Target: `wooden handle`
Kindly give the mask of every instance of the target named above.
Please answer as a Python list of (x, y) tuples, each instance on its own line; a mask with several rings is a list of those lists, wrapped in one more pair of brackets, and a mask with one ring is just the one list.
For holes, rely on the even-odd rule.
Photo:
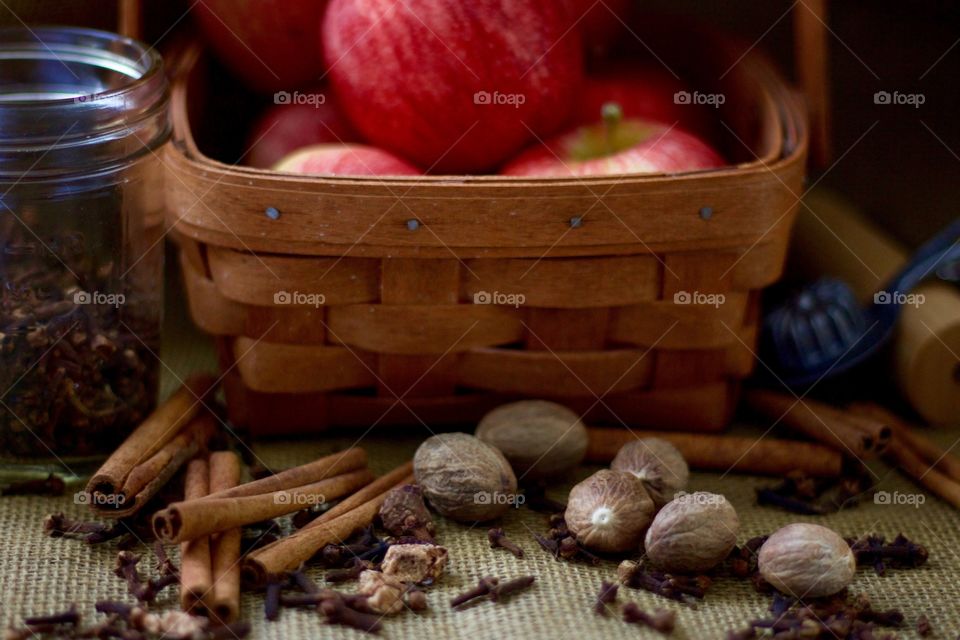
[[(873, 303), (873, 296), (907, 260), (907, 251), (873, 224), (858, 211), (834, 195), (819, 190), (805, 198), (809, 209), (801, 208), (795, 227), (791, 259), (798, 274), (810, 280), (825, 276), (836, 277), (848, 283), (862, 304)], [(960, 354), (960, 295), (954, 286), (938, 281), (929, 281), (914, 289), (922, 304), (903, 306), (894, 344), (894, 367), (900, 388), (911, 404), (926, 420), (935, 423), (955, 423), (960, 412), (960, 365), (956, 354)]]
[(814, 166), (821, 169), (826, 168), (831, 158), (830, 140), (829, 97), (829, 75), (827, 33), (827, 0), (807, 0), (798, 4), (794, 9), (794, 35), (795, 57), (800, 84), (807, 99), (811, 126), (811, 159)]

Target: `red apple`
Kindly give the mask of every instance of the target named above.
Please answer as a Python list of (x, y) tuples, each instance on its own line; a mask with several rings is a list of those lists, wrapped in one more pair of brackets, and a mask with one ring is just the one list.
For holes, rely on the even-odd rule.
[(228, 68), (254, 90), (266, 92), (295, 87), (317, 81), (323, 73), (322, 58), (319, 54), (319, 24), (326, 6), (326, 0), (203, 0), (194, 4), (195, 15), (206, 40)]
[(714, 132), (715, 117), (707, 105), (683, 103), (677, 96), (692, 93), (688, 85), (657, 63), (628, 62), (610, 66), (586, 77), (578, 101), (573, 124), (584, 125), (596, 124), (600, 121), (603, 105), (613, 102), (620, 106), (626, 119), (637, 119), (652, 120), (676, 126), (705, 139), (711, 139)]
[(723, 158), (712, 148), (693, 135), (660, 123), (635, 119), (621, 120), (622, 113), (614, 103), (605, 108), (605, 121), (600, 124), (578, 128), (546, 143), (530, 149), (508, 164), (502, 171), (502, 175), (551, 177), (649, 173), (672, 173), (713, 168), (725, 165)]
[(556, 133), (570, 114), (582, 73), (582, 57), (578, 30), (570, 30), (570, 6), (556, 0), (403, 0), (331, 0), (323, 23), (322, 38), (331, 81), (349, 118), (361, 133), (374, 144), (410, 158), (434, 172), (458, 173), (491, 170), (536, 138)]
[(275, 104), (265, 110), (252, 126), (248, 137), (246, 162), (250, 167), (269, 168), (294, 150), (310, 145), (324, 143), (342, 143), (355, 142), (359, 139), (329, 92), (318, 90), (306, 95), (324, 96), (324, 102)]
[(422, 171), (404, 160), (388, 152), (369, 146), (357, 144), (319, 144), (300, 149), (285, 157), (273, 167), (274, 171), (318, 175), (363, 176), (397, 176), (422, 175)]
[(633, 4), (632, 0), (572, 0), (575, 13), (574, 20), (579, 19), (578, 26), (582, 36), (584, 48), (592, 58), (602, 58), (628, 30), (625, 25), (629, 23), (629, 16)]

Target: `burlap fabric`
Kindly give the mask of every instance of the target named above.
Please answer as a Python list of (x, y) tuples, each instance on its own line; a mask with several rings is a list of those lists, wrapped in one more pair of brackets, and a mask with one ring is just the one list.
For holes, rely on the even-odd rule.
[[(503, 550), (489, 549), (485, 527), (468, 528), (438, 518), (438, 540), (450, 549), (450, 565), (444, 579), (428, 592), (430, 611), (418, 614), (407, 612), (385, 620), (384, 638), (459, 638), (500, 640), (514, 638), (656, 638), (659, 634), (624, 623), (616, 616), (603, 618), (593, 614), (591, 606), (601, 580), (615, 577), (615, 563), (595, 567), (556, 561), (536, 545), (531, 532), (547, 530), (544, 516), (522, 509), (510, 512), (503, 522), (507, 534), (526, 549), (526, 558), (518, 560)], [(920, 613), (929, 616), (939, 638), (955, 638), (960, 632), (960, 517), (947, 504), (928, 496), (921, 506), (866, 503), (854, 509), (826, 517), (801, 517), (755, 505), (754, 488), (772, 483), (764, 478), (693, 474), (690, 487), (725, 494), (740, 513), (742, 541), (800, 519), (822, 523), (849, 537), (876, 531), (891, 537), (901, 532), (929, 547), (930, 559), (925, 567), (909, 571), (892, 570), (883, 578), (861, 568), (852, 589), (867, 594), (878, 608), (899, 607), (906, 614), (907, 624), (899, 637), (915, 638), (914, 624)], [(75, 602), (83, 613), (94, 620), (93, 603), (104, 598), (127, 599), (125, 585), (112, 574), (115, 553), (110, 544), (92, 548), (77, 541), (45, 538), (40, 529), (44, 515), (61, 510), (71, 517), (86, 518), (85, 508), (68, 498), (0, 497), (0, 626), (18, 622), (23, 615), (49, 613)], [(719, 579), (699, 606), (692, 608), (640, 591), (622, 589), (619, 601), (636, 601), (646, 610), (664, 607), (678, 610), (677, 638), (720, 639), (752, 618), (764, 615), (770, 598), (756, 594), (747, 582)], [(358, 631), (325, 625), (317, 612), (284, 610), (278, 622), (264, 621), (261, 595), (249, 594), (243, 598), (243, 617), (253, 623), (253, 638), (298, 639), (362, 637)], [(505, 578), (533, 573), (538, 578), (534, 588), (505, 603), (479, 602), (460, 611), (450, 611), (448, 600), (486, 574)], [(254, 445), (255, 454), (271, 468), (289, 467), (355, 443), (356, 437), (339, 435), (307, 441), (261, 443)], [(409, 458), (426, 431), (412, 428), (406, 435), (393, 432), (364, 438), (361, 444), (368, 449), (374, 470), (381, 473)], [(208, 347), (193, 340), (189, 349), (165, 350), (165, 363), (179, 375), (212, 361)], [(884, 491), (914, 494), (919, 490), (895, 471), (877, 465)], [(158, 604), (175, 607), (176, 599), (171, 589)], [(552, 496), (563, 500), (568, 485), (557, 487)], [(958, 434), (941, 433), (943, 442), (951, 443)], [(164, 386), (169, 390), (175, 382), (169, 375)]]

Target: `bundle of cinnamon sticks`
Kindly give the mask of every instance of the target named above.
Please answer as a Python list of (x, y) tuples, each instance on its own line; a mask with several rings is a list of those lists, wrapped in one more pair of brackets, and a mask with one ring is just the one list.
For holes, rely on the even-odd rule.
[(217, 428), (216, 420), (203, 404), (216, 387), (216, 380), (212, 375), (200, 374), (189, 378), (184, 385), (150, 415), (141, 424), (107, 460), (89, 481), (85, 493), (89, 507), (99, 516), (118, 518), (129, 516), (137, 512), (193, 457), (205, 451)]
[(786, 427), (832, 448), (846, 456), (864, 461), (877, 456), (882, 456), (919, 484), (955, 507), (960, 509), (960, 458), (918, 433), (917, 429), (887, 409), (872, 403), (859, 403), (843, 409), (805, 398), (801, 400), (789, 395), (753, 388), (745, 393), (745, 403), (754, 411)]

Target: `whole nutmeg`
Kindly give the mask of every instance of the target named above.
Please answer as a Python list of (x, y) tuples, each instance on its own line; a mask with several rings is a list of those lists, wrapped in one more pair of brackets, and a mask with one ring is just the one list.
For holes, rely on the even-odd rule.
[(640, 480), (628, 473), (610, 470), (600, 470), (571, 488), (565, 513), (565, 521), (568, 528), (576, 537), (577, 541), (587, 548), (602, 552), (619, 552), (637, 549), (644, 532), (650, 524), (654, 511), (654, 505)]
[(677, 492), (685, 488), (689, 478), (689, 468), (682, 454), (672, 443), (660, 438), (645, 438), (625, 443), (618, 452), (611, 464), (612, 469), (631, 473), (643, 481), (648, 492), (657, 507), (661, 507), (673, 499)]
[(646, 535), (645, 542), (646, 553), (653, 564), (666, 571), (677, 573), (694, 573), (706, 571), (720, 564), (729, 554), (735, 545), (739, 529), (739, 521), (736, 511), (723, 495), (704, 492), (696, 492), (681, 495), (665, 505), (655, 518)]
[(774, 587), (785, 594), (800, 598), (812, 598), (832, 595), (846, 588), (853, 580), (856, 570), (856, 559), (848, 543), (840, 536), (829, 528), (817, 524), (795, 523), (779, 529), (769, 537), (759, 550), (758, 565), (761, 576)]
[(430, 437), (421, 444), (414, 455), (414, 472), (416, 480), (430, 504), (442, 515), (461, 522), (472, 522), (489, 520), (500, 516), (514, 503), (517, 490), (517, 480), (508, 462), (499, 450), (466, 433), (445, 433)]
[(576, 413), (557, 403), (541, 400), (524, 400), (500, 406), (486, 414), (478, 425), (475, 434), (478, 438), (500, 450), (511, 464), (518, 477), (533, 480), (541, 480), (560, 476), (576, 467), (585, 458), (588, 442), (588, 432)]

